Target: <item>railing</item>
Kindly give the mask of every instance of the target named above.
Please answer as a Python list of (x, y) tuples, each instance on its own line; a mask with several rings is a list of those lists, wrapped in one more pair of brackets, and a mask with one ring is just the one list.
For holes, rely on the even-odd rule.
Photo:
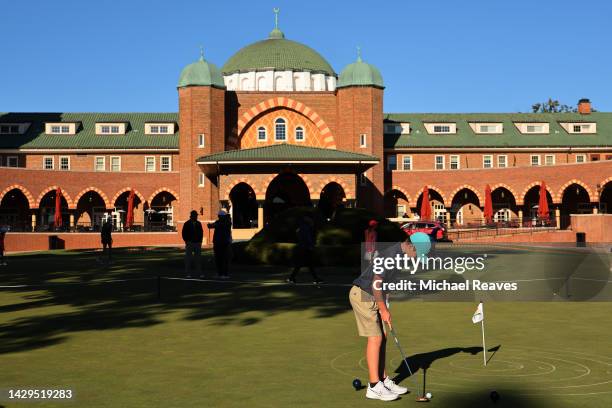
[(554, 217), (550, 219), (524, 219), (523, 221), (513, 220), (486, 224), (475, 220), (466, 223), (449, 230), (447, 234), (449, 239), (455, 240), (481, 238), (505, 235), (530, 234), (535, 232), (539, 232), (558, 229), (557, 221)]
[[(101, 228), (101, 224), (79, 222), (73, 226), (64, 225), (57, 227), (52, 224), (42, 225), (38, 224), (33, 229), (30, 223), (13, 223), (5, 224), (9, 232), (34, 232), (57, 233), (100, 233)], [(125, 225), (113, 225), (113, 232), (177, 232), (176, 225), (170, 225), (165, 222), (148, 222), (146, 223), (135, 223), (129, 228)]]

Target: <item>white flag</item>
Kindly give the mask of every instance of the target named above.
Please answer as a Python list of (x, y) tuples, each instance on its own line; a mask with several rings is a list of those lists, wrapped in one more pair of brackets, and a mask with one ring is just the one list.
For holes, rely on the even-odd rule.
[(484, 320), (483, 302), (480, 302), (475, 312), (472, 317), (472, 320), (474, 324), (478, 323)]

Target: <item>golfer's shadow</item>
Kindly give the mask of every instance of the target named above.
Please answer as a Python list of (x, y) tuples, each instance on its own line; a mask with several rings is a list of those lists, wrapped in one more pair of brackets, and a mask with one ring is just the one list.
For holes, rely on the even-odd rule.
[[(425, 353), (416, 354), (406, 358), (407, 362), (413, 375), (417, 373), (420, 370), (428, 370), (434, 361), (452, 356), (459, 353), (469, 353), (473, 355), (477, 355), (483, 351), (483, 346), (474, 346), (472, 347), (454, 347), (441, 349)], [(396, 375), (394, 381), (398, 383), (409, 377), (410, 373), (402, 360), (395, 371)], [(490, 361), (493, 356), (502, 346), (498, 345), (486, 351), (492, 352), (488, 359)]]

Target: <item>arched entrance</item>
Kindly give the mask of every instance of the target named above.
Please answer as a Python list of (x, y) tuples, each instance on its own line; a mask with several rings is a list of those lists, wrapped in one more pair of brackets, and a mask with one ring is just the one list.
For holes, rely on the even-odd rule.
[(6, 225), (10, 227), (11, 231), (27, 231), (31, 230), (31, 221), (29, 203), (27, 198), (23, 192), (19, 189), (15, 188), (5, 194), (0, 203), (0, 225)]
[(104, 215), (106, 211), (106, 206), (103, 198), (97, 192), (92, 190), (87, 192), (81, 196), (77, 203), (76, 220), (77, 230), (90, 230), (97, 231), (101, 227)]
[(518, 207), (517, 207), (515, 198), (511, 191), (504, 187), (497, 187), (491, 194), (492, 203), (494, 214), (494, 222), (498, 223), (509, 222), (517, 218)]
[(482, 224), (483, 214), (480, 208), (480, 200), (475, 192), (468, 188), (463, 188), (455, 194), (452, 200), (451, 211), (451, 219), (454, 219), (457, 225), (461, 225)]
[[(540, 194), (540, 185), (536, 185), (531, 187), (525, 195), (524, 200), (523, 224), (528, 226), (529, 225), (537, 225), (539, 196)], [(547, 200), (550, 213), (550, 218), (554, 219), (553, 201), (550, 193), (547, 189)]]
[(599, 209), (601, 213), (612, 213), (612, 180), (603, 186), (598, 186), (601, 190), (599, 203), (600, 201)]
[(161, 191), (152, 198), (150, 205), (145, 204), (144, 208), (145, 214), (145, 229), (156, 231), (159, 230), (170, 230), (174, 228), (174, 206), (176, 198), (173, 194), (167, 191)]
[(339, 208), (344, 207), (344, 200), (346, 196), (344, 190), (341, 185), (335, 182), (331, 182), (325, 185), (320, 194), (320, 198), (318, 206), (321, 212), (322, 216), (326, 219), (331, 218), (334, 212)]
[[(429, 199), (432, 210), (432, 218), (435, 220), (445, 221), (445, 215), (447, 211), (445, 207), (444, 200), (440, 193), (430, 187), (428, 190), (429, 194)], [(420, 216), (419, 212), (420, 212), (423, 195), (424, 194), (420, 193), (416, 203), (416, 207), (413, 212), (415, 212)]]
[[(114, 209), (111, 214), (114, 228), (119, 230), (123, 230), (127, 218), (128, 202), (130, 191), (125, 191), (116, 198), (114, 205)], [(142, 202), (138, 194), (135, 194), (133, 203), (134, 219), (134, 229), (142, 228), (144, 218), (144, 214), (142, 206)]]
[(312, 205), (308, 188), (301, 177), (293, 173), (288, 172), (280, 174), (274, 178), (267, 188), (264, 206), (264, 216), (265, 222), (268, 222), (277, 214), (289, 208), (299, 206), (310, 206)]
[(561, 227), (563, 230), (570, 225), (570, 214), (585, 214), (592, 213), (592, 207), (590, 203), (590, 198), (587, 191), (583, 186), (574, 183), (565, 188), (563, 192), (561, 206), (560, 205)]
[(248, 184), (244, 182), (240, 182), (231, 189), (229, 196), (231, 202), (232, 220), (233, 228), (240, 229), (254, 228), (258, 227), (258, 207), (255, 193), (252, 187)]
[(384, 195), (384, 206), (385, 216), (389, 218), (398, 218), (410, 215), (410, 208), (408, 202), (408, 197), (402, 192), (396, 189), (392, 189)]
[[(40, 230), (49, 230), (55, 228), (55, 221), (54, 223), (56, 204), (56, 190), (54, 189), (46, 193), (42, 198), (39, 204), (39, 219), (37, 223), (37, 228)], [(61, 204), (62, 224), (62, 229), (68, 229), (69, 227), (70, 218), (67, 201), (62, 193), (60, 200)]]

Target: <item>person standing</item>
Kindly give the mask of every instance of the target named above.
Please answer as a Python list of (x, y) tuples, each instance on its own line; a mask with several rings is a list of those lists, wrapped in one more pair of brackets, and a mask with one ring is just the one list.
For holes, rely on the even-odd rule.
[(313, 220), (309, 217), (305, 216), (301, 219), (296, 231), (297, 241), (294, 251), (294, 267), (291, 275), (287, 278), (287, 282), (292, 283), (296, 283), (296, 276), (302, 266), (307, 266), (315, 284), (323, 283), (323, 280), (319, 278), (314, 269), (314, 252), (315, 236), (313, 224)]
[(218, 220), (208, 224), (209, 228), (214, 229), (213, 238), (213, 251), (219, 279), (230, 279), (229, 268), (231, 257), (231, 246), (232, 242), (231, 227), (231, 216), (223, 210), (218, 212)]
[(112, 259), (112, 224), (110, 218), (107, 213), (104, 219), (103, 224), (101, 228), (101, 241), (103, 252), (103, 256), (106, 256), (106, 263), (111, 263)]
[(201, 249), (203, 238), (203, 228), (201, 223), (197, 219), (198, 215), (197, 211), (193, 210), (190, 213), (190, 217), (188, 221), (186, 221), (182, 228), (182, 238), (185, 243), (185, 274), (187, 278), (192, 278), (191, 274), (192, 264), (195, 264), (195, 271), (200, 278), (204, 278), (201, 268)]
[(5, 260), (5, 238), (7, 230), (8, 229), (4, 226), (0, 228), (0, 266), (7, 266), (7, 262)]
[(365, 245), (364, 250), (364, 259), (370, 263), (371, 263), (376, 254), (377, 245), (376, 247), (377, 239), (377, 230), (378, 222), (373, 219), (369, 221), (368, 227), (365, 231), (364, 238)]

